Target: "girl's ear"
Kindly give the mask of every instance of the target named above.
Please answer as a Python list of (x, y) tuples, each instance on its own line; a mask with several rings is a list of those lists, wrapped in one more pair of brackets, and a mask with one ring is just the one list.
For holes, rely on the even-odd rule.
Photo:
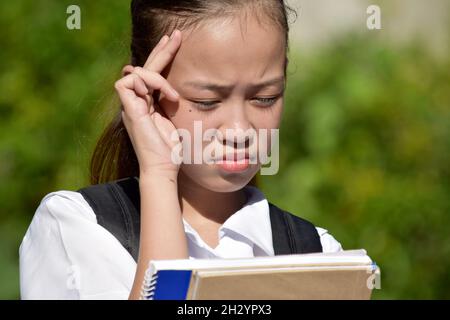
[(123, 77), (133, 72), (134, 68), (134, 66), (130, 65), (125, 65), (122, 70), (122, 75)]

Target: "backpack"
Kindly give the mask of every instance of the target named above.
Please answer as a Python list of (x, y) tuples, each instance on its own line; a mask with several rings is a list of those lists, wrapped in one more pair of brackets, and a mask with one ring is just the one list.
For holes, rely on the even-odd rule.
[[(136, 262), (138, 258), (140, 234), (140, 199), (139, 182), (137, 177), (128, 177), (109, 182), (88, 186), (77, 190), (90, 205), (96, 215), (98, 224), (106, 229), (117, 238), (122, 245), (131, 255)], [(268, 201), (269, 205), (273, 245), (275, 255), (322, 252), (322, 248), (320, 238), (314, 225), (310, 222), (281, 209)]]

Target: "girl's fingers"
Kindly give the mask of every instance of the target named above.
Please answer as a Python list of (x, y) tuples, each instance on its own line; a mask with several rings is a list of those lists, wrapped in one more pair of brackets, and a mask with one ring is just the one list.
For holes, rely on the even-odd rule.
[(167, 96), (170, 100), (177, 101), (179, 96), (176, 91), (163, 76), (158, 73), (147, 70), (140, 67), (135, 67), (133, 73), (137, 75), (143, 79), (148, 89), (148, 94), (152, 95), (154, 90), (159, 90)]
[(122, 70), (123, 77), (124, 76), (125, 76), (133, 72), (134, 68), (134, 66), (130, 65), (125, 65)]
[(124, 105), (131, 101), (135, 96), (134, 89), (134, 85), (135, 79), (137, 76), (133, 74), (130, 74), (126, 76), (121, 78), (120, 80), (116, 81), (114, 86), (121, 99), (121, 100)]
[(176, 137), (177, 135), (176, 131), (176, 133), (172, 132), (177, 130), (173, 127), (173, 124), (162, 116), (160, 112), (154, 112), (156, 113), (152, 114), (152, 119), (155, 126), (158, 130), (160, 134), (161, 138), (162, 138), (166, 145), (173, 147), (176, 143), (171, 139), (173, 133)]
[(160, 39), (160, 41), (159, 42), (152, 51), (146, 61), (143, 67), (146, 68), (151, 62), (155, 56), (167, 43), (169, 39), (169, 36), (165, 35)]
[[(148, 92), (147, 87), (143, 81), (138, 75), (132, 73), (122, 78), (115, 83), (115, 88), (117, 92), (122, 103), (123, 110), (129, 117), (131, 119), (139, 118), (143, 114), (151, 113), (149, 110), (149, 106), (152, 105), (153, 101), (147, 99), (148, 95), (138, 96), (136, 90), (144, 90)], [(137, 98), (141, 99), (141, 103), (137, 103)], [(143, 95), (144, 91), (141, 92)], [(136, 89), (139, 87), (141, 89)]]
[[(149, 65), (155, 56), (164, 46), (168, 41), (170, 36), (164, 35), (152, 51), (144, 65), (144, 68)], [(122, 70), (122, 75), (125, 76), (133, 72), (135, 66), (131, 65), (125, 65)]]
[(161, 73), (164, 69), (173, 59), (178, 49), (181, 42), (181, 32), (177, 29), (173, 31), (173, 32), (171, 37), (165, 46), (158, 51), (145, 67), (144, 68), (157, 73)]
[(142, 79), (142, 78), (138, 76), (139, 77), (135, 77), (135, 80), (134, 85), (136, 94), (141, 97), (145, 97), (149, 92), (147, 87), (145, 83)]

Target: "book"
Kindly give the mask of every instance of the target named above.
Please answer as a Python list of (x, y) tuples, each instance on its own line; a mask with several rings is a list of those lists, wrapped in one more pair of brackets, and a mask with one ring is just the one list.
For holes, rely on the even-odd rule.
[(334, 253), (315, 253), (282, 255), (262, 257), (246, 258), (211, 259), (191, 259), (153, 260), (146, 271), (141, 293), (141, 300), (241, 300), (247, 299), (262, 300), (333, 299), (370, 299), (375, 280), (380, 274), (380, 269), (371, 259), (363, 248), (356, 250), (346, 250)]

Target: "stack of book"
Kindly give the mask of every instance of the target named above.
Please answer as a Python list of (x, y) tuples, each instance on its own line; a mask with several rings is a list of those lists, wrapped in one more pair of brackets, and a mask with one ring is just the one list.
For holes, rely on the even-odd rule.
[(160, 260), (150, 261), (146, 274), (141, 294), (141, 299), (154, 299), (189, 300), (206, 299), (210, 300), (273, 299), (281, 299), (285, 300), (300, 299), (370, 299), (372, 291), (380, 275), (380, 269), (370, 258), (364, 249), (357, 250), (347, 250), (334, 253), (319, 253), (284, 255), (265, 257), (226, 259), (194, 259)]

